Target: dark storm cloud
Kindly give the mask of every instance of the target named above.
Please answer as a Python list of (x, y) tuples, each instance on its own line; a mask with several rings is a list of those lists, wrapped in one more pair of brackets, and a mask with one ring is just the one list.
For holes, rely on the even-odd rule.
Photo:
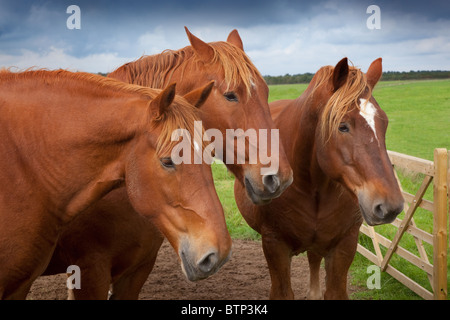
[[(0, 66), (13, 64), (24, 67), (32, 63), (42, 66), (79, 68), (91, 71), (101, 71), (144, 54), (153, 54), (169, 48), (178, 49), (188, 44), (183, 27), (187, 26), (198, 36), (207, 41), (224, 40), (232, 29), (237, 28), (241, 34), (246, 50), (263, 73), (270, 74), (313, 72), (321, 65), (330, 64), (346, 54), (365, 65), (378, 56), (387, 57), (385, 65), (393, 70), (436, 68), (448, 69), (450, 38), (448, 31), (450, 20), (450, 1), (425, 1), (349, 1), (249, 0), (139, 1), (55, 1), (12, 1), (0, 0)], [(67, 15), (66, 8), (73, 3), (81, 8), (81, 30), (68, 30), (66, 26)], [(367, 6), (375, 4), (381, 8), (381, 30), (368, 30), (366, 26)]]

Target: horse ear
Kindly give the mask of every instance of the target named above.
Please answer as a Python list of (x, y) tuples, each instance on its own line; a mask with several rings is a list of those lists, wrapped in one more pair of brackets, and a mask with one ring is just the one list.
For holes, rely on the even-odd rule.
[(211, 61), (212, 60), (214, 56), (214, 52), (211, 46), (198, 38), (191, 33), (190, 32), (187, 27), (184, 27), (191, 45), (195, 53), (199, 56), (202, 61), (207, 62)]
[(243, 44), (242, 40), (237, 30), (235, 29), (231, 31), (227, 39), (227, 42), (234, 45), (244, 51)]
[(342, 60), (338, 62), (334, 69), (332, 78), (333, 80), (333, 87), (334, 91), (338, 90), (340, 87), (346, 83), (349, 71), (347, 58), (343, 58)]
[(381, 77), (382, 75), (382, 58), (378, 58), (372, 62), (366, 74), (368, 85), (373, 89)]
[(172, 83), (159, 93), (157, 97), (153, 99), (150, 103), (150, 111), (153, 118), (158, 118), (164, 114), (169, 106), (173, 103), (175, 97), (175, 93), (176, 83)]
[(209, 96), (215, 83), (214, 79), (213, 81), (210, 82), (205, 86), (192, 91), (183, 96), (185, 97), (184, 98), (191, 104), (197, 108), (201, 107), (205, 102)]

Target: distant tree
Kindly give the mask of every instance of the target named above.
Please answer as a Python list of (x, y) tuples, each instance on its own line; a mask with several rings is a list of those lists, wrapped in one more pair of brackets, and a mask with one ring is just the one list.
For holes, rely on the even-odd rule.
[[(434, 71), (416, 71), (413, 70), (406, 72), (388, 71), (383, 73), (381, 80), (383, 81), (406, 80), (412, 80), (435, 79), (443, 79), (450, 78), (450, 71), (432, 70)], [(315, 74), (309, 73), (305, 73), (303, 74), (296, 74), (294, 75), (286, 74), (283, 76), (272, 76), (268, 75), (264, 76), (266, 83), (270, 85), (275, 84), (286, 84), (305, 83), (309, 83), (314, 75)]]

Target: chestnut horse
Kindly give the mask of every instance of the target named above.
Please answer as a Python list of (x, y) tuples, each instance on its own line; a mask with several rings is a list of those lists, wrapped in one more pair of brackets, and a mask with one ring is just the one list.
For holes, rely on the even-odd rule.
[[(179, 92), (186, 93), (199, 85), (215, 80), (215, 85), (210, 97), (202, 107), (201, 119), (205, 129), (214, 128), (222, 132), (224, 150), (216, 150), (220, 158), (225, 159), (225, 152), (233, 151), (234, 159), (233, 163), (226, 163), (227, 167), (244, 186), (247, 194), (254, 204), (264, 204), (279, 196), (292, 181), (292, 172), (282, 147), (279, 148), (279, 170), (262, 176), (260, 168), (268, 166), (260, 162), (253, 164), (248, 162), (248, 154), (244, 154), (247, 161), (243, 165), (237, 162), (238, 153), (235, 146), (226, 146), (226, 129), (265, 129), (269, 131), (275, 128), (271, 118), (268, 103), (268, 87), (260, 73), (244, 52), (243, 43), (236, 29), (229, 34), (226, 42), (221, 41), (209, 43), (204, 42), (185, 29), (191, 45), (177, 51), (167, 50), (158, 55), (142, 57), (136, 61), (128, 63), (120, 67), (107, 76), (126, 82), (154, 88), (162, 88), (172, 81), (177, 82)], [(271, 143), (270, 138), (267, 142), (267, 148), (271, 150)]]
[(33, 281), (44, 271), (51, 257), (62, 228), (77, 218), (78, 214), (112, 190), (123, 186), (135, 211), (150, 219), (167, 237), (181, 259), (184, 272), (191, 278), (202, 278), (216, 271), (230, 257), (231, 239), (227, 231), (222, 207), (215, 191), (210, 168), (207, 164), (174, 164), (170, 158), (175, 142), (171, 141), (172, 130), (183, 127), (192, 133), (198, 110), (187, 101), (196, 104), (207, 96), (213, 85), (191, 92), (184, 98), (175, 96), (175, 84), (164, 90), (145, 88), (90, 74), (39, 70), (20, 73), (0, 72), (0, 176), (3, 186), (0, 193), (0, 299), (24, 299)]
[[(263, 78), (244, 52), (241, 38), (236, 30), (231, 31), (226, 42), (205, 43), (186, 30), (191, 46), (175, 51), (167, 50), (160, 54), (143, 57), (120, 67), (108, 76), (131, 83), (153, 87), (164, 87), (168, 82), (177, 80), (177, 92), (186, 93), (196, 86), (215, 80), (215, 85), (209, 97), (201, 108), (200, 117), (205, 128), (218, 128), (222, 133), (224, 150), (215, 150), (218, 154), (226, 152), (226, 129), (270, 129), (275, 128), (269, 112), (268, 99), (268, 88)], [(108, 285), (112, 283), (112, 299), (136, 299), (153, 266), (163, 239), (161, 233), (148, 221), (135, 213), (129, 202), (125, 189), (116, 189), (84, 213), (63, 232), (53, 257), (45, 274), (64, 273), (68, 265), (79, 265), (84, 280), (81, 289), (76, 289), (70, 292), (70, 297), (78, 299), (105, 299), (108, 294)], [(227, 167), (233, 172), (239, 182), (245, 186), (248, 197), (255, 203), (265, 203), (278, 196), (292, 181), (292, 171), (281, 145), (279, 151), (279, 173), (262, 177), (259, 170), (264, 166), (260, 163), (250, 164), (227, 163)]]
[(240, 184), (235, 184), (235, 194), (239, 209), (250, 226), (262, 235), (262, 243), (271, 278), (270, 299), (293, 299), (290, 270), (292, 256), (307, 251), (310, 268), (310, 288), (308, 298), (313, 299), (322, 298), (319, 282), (319, 271), (321, 260), (325, 257), (326, 282), (325, 299), (347, 299), (347, 273), (356, 252), (359, 228), (364, 218), (369, 225), (374, 225), (392, 222), (403, 209), (403, 200), (385, 147), (385, 134), (389, 120), (372, 95), (372, 91), (382, 74), (381, 58), (372, 63), (365, 75), (357, 68), (348, 66), (347, 58), (343, 58), (334, 68), (330, 66), (319, 69), (303, 94), (295, 100), (284, 100), (273, 102), (271, 108), (275, 122), (280, 131), (280, 137), (294, 172), (294, 182), (281, 196), (265, 206), (255, 206), (242, 195), (243, 189)]

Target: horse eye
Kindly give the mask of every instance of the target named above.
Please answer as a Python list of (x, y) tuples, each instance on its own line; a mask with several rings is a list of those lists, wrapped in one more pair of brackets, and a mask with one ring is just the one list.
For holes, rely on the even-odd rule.
[(349, 126), (345, 123), (341, 123), (339, 126), (338, 130), (341, 132), (345, 133), (350, 131)]
[(175, 167), (175, 165), (170, 157), (164, 157), (166, 158), (161, 158), (160, 161), (163, 167), (171, 169), (174, 169)]
[(229, 101), (234, 102), (238, 102), (238, 98), (236, 94), (233, 92), (226, 92), (225, 94), (224, 92), (224, 97)]

